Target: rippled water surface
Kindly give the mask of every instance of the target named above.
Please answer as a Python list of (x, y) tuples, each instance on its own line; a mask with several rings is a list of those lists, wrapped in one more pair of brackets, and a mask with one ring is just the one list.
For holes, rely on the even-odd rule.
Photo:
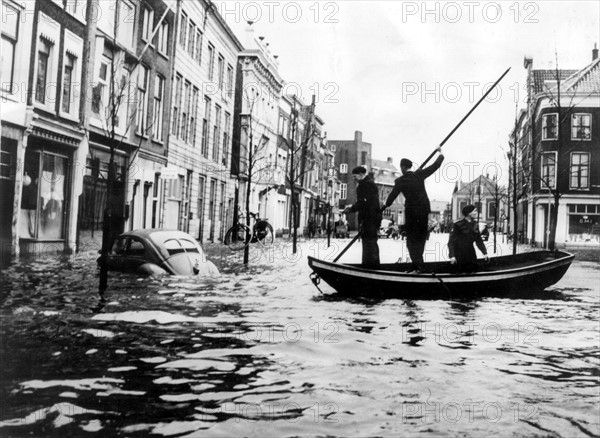
[(223, 277), (212, 281), (174, 277), (149, 279), (114, 273), (104, 301), (97, 296), (97, 274), (93, 257), (15, 264), (2, 272), (1, 381), (0, 436), (295, 436), (299, 435), (404, 436), (426, 435), (445, 436), (599, 436), (599, 267), (596, 263), (575, 261), (562, 281), (542, 295), (521, 298), (466, 301), (347, 300), (337, 296), (325, 284), (322, 295), (311, 282), (305, 256), (316, 248), (304, 243), (297, 258), (285, 247), (273, 258), (256, 258), (249, 269), (240, 269), (236, 260), (224, 254), (220, 261)]

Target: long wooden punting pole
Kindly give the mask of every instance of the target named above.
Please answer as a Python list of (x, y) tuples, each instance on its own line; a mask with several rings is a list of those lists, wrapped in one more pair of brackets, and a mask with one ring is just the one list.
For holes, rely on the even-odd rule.
[[(443, 140), (438, 147), (442, 147), (446, 142), (462, 124), (480, 104), (506, 75), (510, 71), (511, 67), (509, 67), (492, 86), (479, 100), (454, 128)], [(427, 158), (420, 166), (419, 169), (422, 169), (435, 154), (437, 150), (437, 147)]]
[[(443, 140), (440, 144), (427, 158), (419, 167), (421, 170), (435, 154), (438, 148), (442, 147), (447, 141), (455, 132), (480, 104), (506, 75), (510, 71), (511, 67), (509, 67), (471, 109), (452, 130)], [(333, 261), (334, 263), (338, 261), (341, 257), (355, 242), (360, 237), (361, 233), (359, 232), (340, 253)]]

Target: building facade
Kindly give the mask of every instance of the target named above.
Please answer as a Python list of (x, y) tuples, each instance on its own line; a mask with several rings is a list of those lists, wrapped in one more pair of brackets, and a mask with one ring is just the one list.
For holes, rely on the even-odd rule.
[(555, 194), (560, 196), (556, 218), (556, 229), (555, 242), (558, 246), (586, 244), (600, 245), (600, 151), (600, 89), (600, 62), (598, 50), (594, 47), (591, 63), (579, 71), (565, 70), (534, 70), (532, 59), (525, 58), (529, 88), (528, 104), (512, 134), (513, 144), (517, 145), (520, 166), (518, 170), (517, 183), (527, 184), (528, 190), (521, 203), (527, 203), (526, 208), (520, 208), (517, 213), (526, 214), (527, 218), (518, 218), (519, 223), (527, 222), (524, 228), (528, 242), (544, 246), (548, 245), (550, 225), (555, 206)]
[[(455, 222), (463, 218), (462, 209), (467, 205), (472, 204), (477, 208), (478, 214), (478, 222), (485, 222), (491, 229), (494, 225), (494, 220), (499, 230), (507, 217), (507, 191), (505, 187), (498, 184), (494, 179), (487, 176), (481, 175), (469, 183), (457, 182), (452, 196), (451, 207), (451, 220)], [(443, 211), (448, 208), (446, 203), (440, 202), (436, 209), (439, 221), (443, 216)]]
[(175, 34), (175, 60), (172, 73), (173, 81), (171, 117), (169, 132), (168, 166), (169, 170), (165, 183), (163, 226), (188, 232), (201, 242), (216, 242), (221, 240), (233, 220), (234, 186), (230, 171), (234, 115), (235, 83), (235, 71), (238, 53), (242, 50), (242, 45), (210, 2), (180, 0), (177, 4), (177, 26)]

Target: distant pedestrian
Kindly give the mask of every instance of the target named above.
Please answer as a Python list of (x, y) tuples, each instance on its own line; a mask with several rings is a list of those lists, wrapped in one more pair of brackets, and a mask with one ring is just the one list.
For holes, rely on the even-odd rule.
[(314, 237), (315, 233), (315, 225), (314, 220), (311, 216), (308, 221), (308, 232), (309, 238), (310, 238)]
[(457, 267), (457, 272), (473, 272), (478, 269), (477, 256), (473, 244), (474, 242), (484, 255), (485, 260), (488, 261), (487, 250), (484, 244), (476, 221), (477, 211), (475, 205), (467, 205), (461, 210), (464, 218), (454, 223), (448, 242), (450, 262)]

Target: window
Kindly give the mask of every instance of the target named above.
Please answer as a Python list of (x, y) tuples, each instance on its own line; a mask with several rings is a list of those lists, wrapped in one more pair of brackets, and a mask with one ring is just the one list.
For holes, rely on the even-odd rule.
[(147, 42), (149, 41), (152, 35), (154, 22), (154, 11), (148, 8), (144, 8), (143, 16), (142, 33), (142, 39)]
[(190, 111), (191, 116), (190, 119), (190, 143), (195, 146), (196, 138), (196, 129), (197, 119), (198, 103), (199, 89), (194, 86), (192, 94), (192, 104), (191, 102), (192, 107)]
[(184, 11), (183, 13), (182, 11), (181, 16), (180, 30), (179, 41), (180, 45), (185, 49), (187, 40), (186, 38), (187, 26), (187, 16)]
[(219, 55), (218, 58), (218, 78), (217, 76), (219, 90), (223, 90), (224, 80), (224, 59), (222, 55)]
[(152, 129), (153, 136), (153, 140), (162, 141), (163, 119), (163, 103), (164, 83), (165, 79), (161, 76), (157, 75), (155, 79), (154, 90), (154, 104), (153, 109), (154, 119)]
[(341, 165), (340, 163), (340, 174), (347, 174), (348, 169), (348, 165), (346, 163), (342, 163)]
[(2, 2), (3, 11), (2, 16), (2, 25), (1, 30), (2, 44), (0, 49), (1, 57), (2, 79), (2, 90), (10, 93), (14, 92), (14, 64), (16, 48), (18, 37), (19, 10), (7, 3)]
[(73, 54), (67, 53), (66, 57), (64, 61), (63, 85), (62, 94), (62, 111), (66, 113), (70, 113), (71, 107), (72, 96), (73, 86), (73, 77), (76, 60), (76, 58)]
[(183, 99), (181, 113), (181, 120), (180, 137), (183, 141), (187, 142), (188, 138), (188, 122), (190, 103), (190, 93), (191, 85), (189, 81), (185, 81), (183, 90), (183, 94), (182, 99)]
[(39, 42), (38, 49), (37, 75), (36, 78), (36, 90), (35, 97), (37, 102), (44, 103), (46, 102), (46, 90), (48, 78), (50, 58), (52, 47), (53, 46), (49, 41), (42, 37)]
[(171, 134), (177, 137), (179, 134), (179, 115), (180, 117), (179, 111), (181, 107), (181, 100), (182, 92), (183, 80), (181, 75), (177, 74), (175, 81), (175, 94), (173, 110), (172, 117), (172, 123)]
[(85, 23), (87, 18), (85, 17), (86, 11), (86, 0), (67, 0), (66, 5), (66, 11), (70, 14), (75, 17), (79, 20)]
[(196, 52), (194, 56), (195, 60), (196, 59), (199, 64), (201, 63), (202, 43), (202, 33), (198, 28), (196, 31), (196, 39), (195, 46)]
[(347, 199), (347, 184), (345, 183), (341, 183), (340, 186), (340, 199), (343, 200)]
[(558, 124), (557, 122), (558, 116), (555, 112), (551, 114), (547, 114), (543, 115), (542, 122), (542, 140), (554, 140), (558, 138)]
[(556, 178), (556, 152), (547, 152), (542, 154), (542, 172), (541, 176), (542, 180), (542, 185), (540, 186), (544, 189), (555, 188)]
[(570, 179), (570, 189), (589, 189), (589, 153), (572, 153), (571, 156)]
[(362, 151), (361, 154), (361, 165), (366, 166), (367, 162), (367, 153), (366, 151)]
[(572, 118), (571, 127), (571, 138), (574, 140), (591, 140), (591, 114), (573, 114)]
[(115, 36), (115, 20), (116, 4), (116, 0), (106, 0), (108, 1), (103, 1), (101, 5), (99, 5), (98, 13), (96, 15), (97, 25), (99, 29), (106, 33), (110, 37)]
[(227, 155), (228, 155), (229, 135), (229, 129), (231, 117), (229, 113), (225, 111), (225, 123), (223, 131), (223, 139), (222, 154), (223, 156), (222, 161), (223, 165), (226, 165)]
[(227, 67), (227, 96), (231, 98), (233, 94), (233, 68), (232, 66), (228, 64)]
[(209, 43), (208, 48), (208, 54), (209, 58), (208, 63), (209, 61), (208, 68), (208, 77), (209, 81), (213, 80), (214, 60), (214, 46), (212, 46), (213, 45)]
[(147, 123), (148, 103), (147, 94), (149, 71), (147, 67), (141, 65), (138, 70), (137, 87), (137, 99), (136, 120), (137, 134), (141, 135), (145, 135), (147, 130)]
[(108, 66), (109, 62), (106, 58), (103, 58), (100, 63), (98, 78), (98, 81), (95, 85), (92, 91), (92, 110), (96, 115), (101, 115), (101, 109), (103, 108), (104, 100), (104, 94), (107, 87)]
[(157, 48), (159, 52), (166, 56), (168, 53), (168, 40), (169, 26), (168, 22), (163, 22), (158, 32), (157, 44)]
[(208, 157), (208, 129), (210, 117), (210, 106), (211, 102), (209, 98), (205, 97), (204, 100), (205, 105), (204, 108), (203, 122), (202, 126), (201, 153), (204, 157)]
[(190, 56), (194, 57), (195, 53), (195, 43), (196, 33), (195, 31), (196, 27), (194, 23), (190, 20), (189, 22), (188, 29), (188, 38), (187, 51)]
[(214, 161), (218, 161), (219, 143), (220, 136), (221, 120), (221, 108), (219, 105), (215, 105), (215, 123), (213, 129), (213, 147), (212, 158)]
[(119, 12), (117, 32), (117, 40), (126, 47), (131, 48), (133, 47), (135, 23), (135, 6), (127, 0), (119, 0)]

